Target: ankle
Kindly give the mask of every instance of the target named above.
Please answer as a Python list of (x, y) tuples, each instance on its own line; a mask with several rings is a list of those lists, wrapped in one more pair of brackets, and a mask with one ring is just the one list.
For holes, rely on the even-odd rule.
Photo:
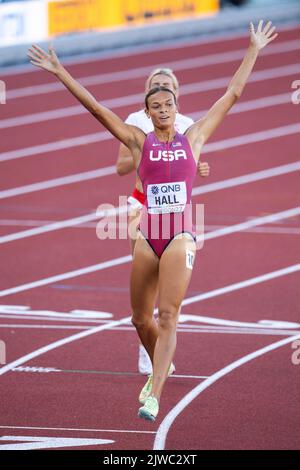
[(149, 397), (154, 398), (156, 399), (159, 404), (160, 398), (157, 394), (155, 394), (151, 393), (149, 396)]

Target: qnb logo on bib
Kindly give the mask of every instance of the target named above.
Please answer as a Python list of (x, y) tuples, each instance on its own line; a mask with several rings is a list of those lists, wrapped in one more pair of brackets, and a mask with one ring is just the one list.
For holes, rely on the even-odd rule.
[(148, 212), (151, 214), (159, 214), (175, 212), (182, 212), (184, 209), (187, 201), (186, 182), (175, 182), (171, 183), (148, 185), (147, 188)]
[(156, 151), (152, 150), (150, 150), (149, 155), (151, 161), (158, 161), (162, 160), (165, 161), (169, 161), (171, 162), (175, 160), (179, 160), (180, 158), (187, 159), (186, 151), (183, 149), (177, 149), (175, 150), (158, 150), (156, 155)]

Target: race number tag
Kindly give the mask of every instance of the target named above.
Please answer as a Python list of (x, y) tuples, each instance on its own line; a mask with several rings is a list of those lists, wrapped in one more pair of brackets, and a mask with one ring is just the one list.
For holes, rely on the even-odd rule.
[(176, 212), (183, 212), (187, 203), (187, 199), (186, 182), (170, 182), (170, 183), (147, 185), (148, 214), (160, 214)]
[(186, 249), (186, 266), (187, 268), (192, 270), (193, 268), (195, 256), (194, 252), (190, 250)]

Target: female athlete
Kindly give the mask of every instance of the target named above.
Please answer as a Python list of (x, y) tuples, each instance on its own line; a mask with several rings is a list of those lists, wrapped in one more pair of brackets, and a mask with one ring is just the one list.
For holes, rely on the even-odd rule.
[[(204, 144), (223, 120), (228, 112), (240, 96), (255, 64), (260, 50), (277, 37), (270, 21), (264, 26), (261, 19), (256, 30), (250, 22), (250, 43), (242, 62), (229, 84), (225, 93), (211, 108), (205, 116), (190, 127), (185, 134), (179, 134), (174, 127), (176, 112), (176, 97), (171, 89), (158, 87), (149, 91), (145, 100), (146, 114), (152, 119), (154, 131), (146, 136), (139, 128), (126, 124), (111, 111), (102, 105), (66, 71), (59, 61), (52, 46), (47, 53), (37, 46), (32, 46), (28, 53), (32, 64), (52, 72), (66, 87), (112, 134), (129, 148), (133, 157), (135, 166), (138, 170), (147, 199), (142, 213), (139, 236), (136, 242), (131, 273), (131, 287), (132, 321), (153, 363), (153, 378), (151, 386), (147, 388), (148, 381), (141, 393), (143, 404), (139, 409), (139, 416), (145, 419), (154, 421), (159, 411), (159, 403), (161, 395), (176, 348), (176, 329), (179, 310), (190, 280), (192, 271), (192, 257), (187, 255), (196, 253), (190, 217), (186, 210), (191, 200), (192, 184), (196, 174), (197, 163)], [(157, 287), (159, 292), (158, 323), (154, 322), (153, 313)], [(170, 222), (168, 239), (160, 235), (163, 227), (165, 218)], [(158, 227), (159, 238), (153, 236), (152, 227)], [(178, 233), (178, 218), (182, 223), (182, 229)]]
[[(132, 252), (133, 254), (136, 238), (137, 228), (140, 222), (141, 212), (146, 198), (143, 192), (142, 184), (138, 175), (136, 175), (136, 185), (131, 195), (128, 199), (128, 225)], [(179, 83), (177, 77), (170, 68), (156, 68), (149, 76), (146, 81), (145, 88), (146, 95), (152, 88), (163, 86), (173, 91), (178, 101), (179, 93)], [(124, 176), (135, 170), (134, 161), (129, 149), (121, 142), (119, 150), (116, 166), (117, 171), (120, 176)], [(125, 121), (125, 123), (133, 125), (139, 128), (146, 134), (154, 130), (152, 121), (146, 113), (144, 108), (138, 111), (130, 114)], [(152, 374), (152, 363), (143, 345), (139, 343), (138, 365), (138, 369), (141, 374)], [(182, 135), (195, 122), (190, 118), (177, 112), (174, 125), (176, 130)], [(209, 175), (210, 169), (208, 163), (199, 161), (198, 164), (198, 172), (201, 177), (205, 177)], [(175, 371), (175, 366), (172, 366), (170, 373)]]

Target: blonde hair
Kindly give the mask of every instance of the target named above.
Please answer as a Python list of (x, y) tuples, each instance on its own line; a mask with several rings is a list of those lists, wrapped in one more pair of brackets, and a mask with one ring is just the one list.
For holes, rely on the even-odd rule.
[(175, 92), (176, 95), (178, 95), (179, 83), (177, 78), (173, 72), (170, 68), (158, 68), (154, 70), (153, 70), (151, 74), (149, 76), (146, 81), (145, 88), (146, 93), (148, 93), (150, 89), (150, 85), (153, 78), (157, 75), (165, 75), (170, 78), (171, 78)]

